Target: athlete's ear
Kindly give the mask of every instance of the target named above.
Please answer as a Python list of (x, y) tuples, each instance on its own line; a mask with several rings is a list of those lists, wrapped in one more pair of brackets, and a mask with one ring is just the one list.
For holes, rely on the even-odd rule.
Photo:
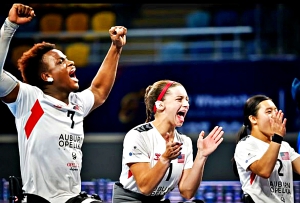
[(156, 101), (155, 104), (156, 105), (156, 109), (163, 110), (163, 102), (161, 101)]
[(45, 81), (49, 82), (53, 82), (53, 78), (47, 73), (42, 73), (41, 76), (41, 78)]
[(251, 115), (248, 117), (248, 118), (250, 122), (250, 123), (255, 124), (257, 123), (257, 118), (255, 116)]

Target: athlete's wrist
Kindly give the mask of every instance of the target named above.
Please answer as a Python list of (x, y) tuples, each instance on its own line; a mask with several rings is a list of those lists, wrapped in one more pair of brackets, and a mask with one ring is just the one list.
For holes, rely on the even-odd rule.
[(170, 160), (161, 156), (159, 159), (161, 163), (165, 164), (169, 164), (170, 162)]
[(281, 144), (283, 140), (283, 137), (277, 134), (274, 134), (272, 137), (272, 142), (277, 142), (275, 143)]

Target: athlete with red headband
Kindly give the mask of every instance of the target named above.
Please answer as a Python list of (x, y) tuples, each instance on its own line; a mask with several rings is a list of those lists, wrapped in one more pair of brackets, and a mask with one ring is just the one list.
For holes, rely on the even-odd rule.
[[(189, 109), (189, 99), (185, 88), (178, 82), (167, 80), (160, 80), (147, 87), (144, 99), (146, 106), (146, 111), (147, 117), (146, 122), (135, 127), (126, 134), (124, 139), (123, 146), (122, 171), (118, 182), (115, 183), (113, 193), (113, 203), (127, 202), (131, 201), (146, 202), (169, 202), (164, 196), (172, 191), (177, 185), (182, 197), (186, 199), (191, 199), (195, 194), (202, 180), (205, 162), (210, 154), (215, 151), (222, 141), (224, 132), (221, 127), (217, 126), (204, 138), (204, 131), (200, 132), (197, 142), (197, 146), (198, 150), (194, 161), (193, 152), (192, 139), (178, 132), (176, 128), (182, 126), (186, 115)], [(154, 114), (154, 121), (151, 120)]]

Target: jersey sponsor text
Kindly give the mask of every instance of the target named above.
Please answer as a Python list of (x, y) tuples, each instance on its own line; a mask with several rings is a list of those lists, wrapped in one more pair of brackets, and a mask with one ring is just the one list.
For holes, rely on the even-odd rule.
[(80, 149), (82, 145), (83, 141), (83, 138), (81, 136), (66, 134), (61, 134), (59, 137), (59, 146), (62, 147), (66, 147)]
[(290, 183), (286, 182), (278, 181), (270, 181), (270, 191), (273, 193), (282, 193), (291, 194), (291, 187)]

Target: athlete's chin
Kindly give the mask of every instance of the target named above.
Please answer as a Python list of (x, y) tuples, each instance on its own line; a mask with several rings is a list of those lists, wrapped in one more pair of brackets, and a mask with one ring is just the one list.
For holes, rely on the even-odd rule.
[(180, 123), (177, 123), (176, 127), (182, 127), (183, 123), (184, 122)]
[(77, 91), (79, 89), (79, 85), (77, 84), (73, 86), (75, 87), (72, 88), (73, 91)]

